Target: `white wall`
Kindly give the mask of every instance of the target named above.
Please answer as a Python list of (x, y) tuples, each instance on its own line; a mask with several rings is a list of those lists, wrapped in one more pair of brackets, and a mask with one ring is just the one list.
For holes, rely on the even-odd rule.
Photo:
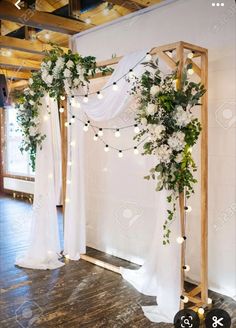
[[(163, 5), (157, 5), (137, 15), (132, 15), (106, 26), (96, 28), (80, 34), (76, 36), (78, 51), (83, 55), (95, 55), (99, 60), (111, 58), (112, 54), (121, 55), (146, 47), (151, 48), (155, 46), (162, 45), (181, 40), (199, 45), (209, 49), (209, 273), (210, 287), (232, 296), (236, 296), (236, 244), (236, 228), (235, 224), (236, 212), (236, 146), (235, 75), (235, 60), (236, 56), (235, 49), (236, 30), (235, 25), (235, 2), (231, 0), (224, 1), (224, 7), (212, 7), (210, 0), (180, 0), (178, 1), (165, 1)], [(199, 280), (199, 257), (198, 250), (199, 240), (197, 236), (199, 231), (199, 212), (194, 201), (192, 203), (194, 210), (188, 219), (190, 240), (189, 244), (188, 261), (192, 267), (190, 278)], [(98, 240), (95, 246), (99, 248), (103, 240)], [(94, 230), (98, 224), (94, 218)], [(110, 247), (113, 248), (112, 241)]]

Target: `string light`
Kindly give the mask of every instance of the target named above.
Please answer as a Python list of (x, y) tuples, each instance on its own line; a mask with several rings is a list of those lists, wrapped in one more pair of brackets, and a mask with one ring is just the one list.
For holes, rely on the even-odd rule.
[(61, 100), (65, 100), (65, 96), (63, 95), (61, 95), (60, 98)]
[(189, 298), (187, 296), (181, 295), (180, 298), (183, 303), (188, 303), (189, 302)]
[(184, 208), (186, 213), (190, 213), (192, 210), (191, 206), (187, 205), (189, 206), (185, 206)]
[(190, 59), (192, 59), (194, 55), (194, 53), (192, 51), (188, 53), (187, 57)]
[(103, 95), (99, 90), (97, 93), (97, 98), (99, 99), (103, 99)]
[(89, 128), (87, 123), (86, 122), (83, 128), (84, 131), (87, 132)]
[(116, 82), (113, 82), (113, 87), (111, 88), (115, 91), (119, 90), (118, 89), (118, 86)]
[(184, 265), (183, 268), (184, 271), (189, 272), (190, 270), (190, 266), (188, 265)]
[(152, 56), (148, 51), (145, 58), (146, 61), (151, 61), (152, 57)]
[(98, 134), (95, 134), (93, 138), (94, 141), (97, 141), (98, 139)]
[(59, 108), (59, 112), (62, 113), (64, 112), (64, 107), (63, 106)]
[(205, 311), (203, 308), (198, 308), (198, 313), (201, 315), (203, 315)]
[(188, 238), (185, 236), (181, 237), (178, 237), (176, 240), (178, 244), (181, 244)]
[(115, 137), (118, 137), (116, 138), (120, 137), (120, 133), (119, 129), (116, 129), (115, 133)]
[(88, 95), (85, 95), (83, 99), (84, 103), (88, 103)]
[(67, 123), (66, 121), (64, 125), (66, 126), (64, 127), (66, 127), (70, 126), (69, 125), (68, 121)]
[(86, 18), (85, 21), (86, 24), (91, 24), (91, 19), (90, 18)]
[(107, 144), (104, 148), (104, 151), (107, 152), (109, 151), (109, 146)]
[(134, 127), (134, 131), (135, 133), (139, 133), (140, 131), (140, 130), (137, 124), (135, 124)]
[(135, 146), (134, 149), (134, 154), (137, 155), (139, 154), (139, 149), (138, 151), (137, 146)]
[(71, 121), (72, 124), (75, 123), (75, 118), (76, 117), (72, 116)]
[(212, 299), (210, 298), (208, 298), (207, 302), (209, 305), (212, 304)]
[(133, 73), (133, 69), (131, 69), (130, 68), (129, 73), (128, 75), (130, 79), (134, 78), (135, 76), (134, 71)]
[(122, 158), (123, 157), (123, 153), (122, 150), (119, 150), (118, 155), (119, 158)]
[(103, 136), (103, 132), (102, 128), (99, 128), (98, 135), (98, 136), (102, 137), (100, 136)]

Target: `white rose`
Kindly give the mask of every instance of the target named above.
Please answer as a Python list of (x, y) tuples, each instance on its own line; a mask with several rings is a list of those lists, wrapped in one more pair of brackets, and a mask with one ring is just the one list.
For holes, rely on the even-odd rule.
[(71, 77), (71, 72), (67, 67), (64, 71), (64, 77), (67, 78)]
[(172, 151), (168, 146), (168, 145), (163, 144), (165, 145), (162, 145), (156, 149), (156, 154), (159, 161), (163, 163), (169, 163), (170, 161), (170, 157), (172, 153)]
[(188, 125), (191, 121), (193, 117), (189, 110), (185, 110), (180, 106), (178, 106), (176, 110), (174, 118), (175, 118), (176, 122), (179, 127), (184, 127)]
[(73, 61), (69, 60), (66, 64), (66, 65), (68, 68), (72, 68), (74, 65)]
[(182, 132), (180, 131), (172, 134), (172, 135), (168, 140), (168, 145), (174, 150), (179, 151), (183, 149), (185, 145), (185, 140), (184, 142), (185, 136), (186, 135)]
[(156, 85), (153, 85), (150, 90), (150, 94), (153, 96), (154, 96), (160, 91), (160, 87)]
[(81, 81), (77, 78), (75, 78), (74, 81), (73, 81), (75, 86), (78, 86), (80, 82)]
[(176, 156), (175, 161), (177, 163), (181, 163), (183, 159), (183, 157), (182, 153), (180, 153)]
[(30, 136), (35, 136), (38, 132), (38, 128), (33, 126), (30, 126), (29, 131)]
[(47, 60), (47, 66), (50, 67), (51, 67), (52, 62), (51, 61), (50, 59), (48, 62)]
[(155, 104), (149, 103), (146, 109), (147, 114), (150, 115), (154, 115), (157, 111), (157, 106)]
[(29, 85), (32, 85), (33, 83), (33, 79), (31, 77), (28, 82)]
[(51, 85), (53, 81), (53, 76), (52, 75), (48, 75), (46, 79), (46, 83), (49, 85)]
[(141, 117), (141, 124), (143, 125), (147, 125), (147, 120), (144, 116), (142, 119)]
[(33, 100), (29, 100), (29, 104), (32, 105), (36, 104), (35, 103)]
[(31, 90), (30, 90), (29, 94), (33, 96), (35, 95), (35, 92)]

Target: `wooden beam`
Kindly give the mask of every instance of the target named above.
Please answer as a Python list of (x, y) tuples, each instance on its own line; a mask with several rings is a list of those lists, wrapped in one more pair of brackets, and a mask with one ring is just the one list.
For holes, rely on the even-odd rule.
[(31, 8), (18, 10), (14, 5), (4, 0), (0, 1), (0, 19), (4, 19), (13, 22), (21, 23), (21, 24), (37, 28), (49, 30), (72, 35), (90, 27), (82, 22), (58, 16), (48, 13), (46, 13), (30, 9)]
[[(50, 50), (52, 49), (52, 45), (46, 44), (36, 40), (35, 41), (27, 40), (20, 39), (6, 36), (0, 36), (0, 47), (5, 48), (9, 48), (22, 51), (39, 54), (42, 54), (43, 51)], [(62, 46), (62, 48), (64, 52), (68, 52), (68, 48), (63, 48)]]
[(38, 70), (40, 67), (40, 62), (35, 61), (26, 59), (21, 59), (13, 57), (10, 57), (0, 56), (0, 65), (3, 65), (7, 67), (19, 67), (25, 69), (34, 70)]
[(29, 79), (31, 75), (31, 73), (29, 72), (24, 72), (15, 70), (5, 69), (0, 68), (0, 73), (4, 74), (7, 77), (5, 78), (16, 79)]
[(21, 81), (14, 82), (10, 82), (9, 84), (9, 88), (10, 90), (15, 89), (20, 89), (24, 88), (28, 86), (28, 81), (26, 80), (19, 80)]
[(138, 5), (138, 3), (134, 1), (122, 0), (109, 0), (109, 3), (113, 3), (112, 4), (120, 6), (127, 9), (131, 12), (134, 12), (142, 9), (146, 7), (145, 5), (139, 3)]

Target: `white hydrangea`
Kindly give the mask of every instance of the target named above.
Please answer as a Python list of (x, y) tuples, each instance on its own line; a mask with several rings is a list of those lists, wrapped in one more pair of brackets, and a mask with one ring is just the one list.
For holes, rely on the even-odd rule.
[(80, 77), (83, 77), (85, 73), (85, 70), (81, 65), (77, 64), (76, 68), (78, 73)]
[(172, 153), (172, 150), (170, 149), (168, 145), (162, 144), (164, 145), (162, 145), (156, 149), (156, 154), (159, 161), (159, 162), (163, 163), (167, 163), (166, 164), (170, 162), (170, 157)]
[(36, 95), (35, 94), (35, 92), (31, 90), (30, 89), (29, 94), (32, 96)]
[(73, 61), (71, 60), (69, 60), (66, 64), (67, 68), (72, 68), (74, 65)]
[(168, 145), (169, 145), (171, 149), (178, 151), (182, 150), (184, 148), (185, 144), (184, 137), (185, 139), (185, 134), (183, 132), (179, 131), (174, 133), (173, 133), (171, 137), (169, 137), (168, 141)]
[(141, 120), (141, 124), (143, 125), (147, 125), (147, 119), (144, 117), (142, 117)]
[(191, 121), (193, 119), (193, 115), (191, 114), (189, 110), (187, 110), (185, 111), (181, 106), (177, 107), (174, 118), (175, 118), (176, 122), (179, 127), (184, 127), (188, 125)]
[(175, 162), (177, 163), (181, 163), (183, 159), (183, 154), (182, 153), (178, 153), (176, 157), (175, 158)]
[(80, 84), (80, 80), (77, 78), (75, 78), (74, 81), (73, 81), (75, 86), (78, 86)]
[(67, 78), (71, 77), (71, 72), (67, 67), (64, 71), (64, 77)]
[(154, 104), (150, 103), (147, 105), (146, 112), (148, 115), (154, 115), (157, 111), (157, 106)]
[(150, 90), (150, 94), (153, 96), (154, 96), (160, 91), (160, 87), (156, 85), (153, 85)]
[(31, 78), (29, 78), (28, 83), (30, 85), (34, 84), (33, 83), (33, 79)]
[(35, 103), (33, 100), (29, 100), (29, 104), (33, 106)]
[(162, 134), (165, 130), (165, 126), (161, 124), (158, 125), (150, 124), (148, 125), (148, 129), (151, 135), (151, 139), (153, 140), (157, 140), (161, 139), (162, 135)]

